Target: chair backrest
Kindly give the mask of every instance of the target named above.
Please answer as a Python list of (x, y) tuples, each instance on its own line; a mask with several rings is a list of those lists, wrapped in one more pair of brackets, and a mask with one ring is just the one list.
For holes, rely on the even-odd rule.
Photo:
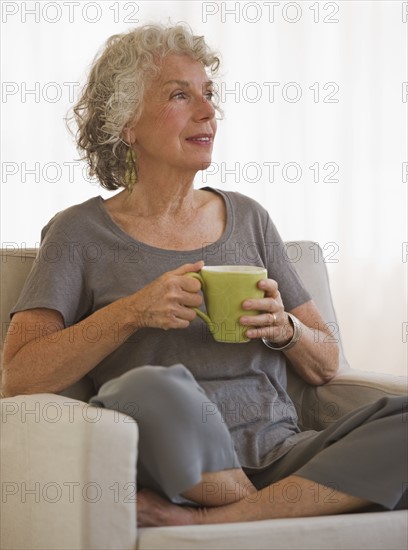
[[(345, 357), (331, 294), (327, 270), (320, 247), (312, 241), (292, 241), (286, 243), (286, 251), (301, 278), (316, 304), (325, 322), (336, 328), (335, 337), (339, 340), (340, 352), (340, 371), (350, 368)], [(9, 313), (16, 302), (36, 257), (37, 249), (12, 247), (1, 249), (0, 275), (1, 283), (1, 307), (0, 316), (2, 331), (2, 344), (10, 324)], [(85, 376), (83, 379), (61, 393), (65, 396), (86, 401), (92, 396), (94, 389), (90, 380)], [(305, 383), (288, 369), (288, 389), (290, 394), (299, 391), (300, 385)]]
[(339, 363), (339, 370), (342, 371), (350, 369), (350, 365), (346, 359), (342, 342), (340, 329), (334, 307), (327, 268), (323, 255), (323, 252), (318, 243), (310, 241), (289, 241), (285, 243), (288, 254), (293, 247), (297, 254), (293, 253), (293, 264), (303, 283), (310, 293), (323, 319), (327, 325), (332, 331), (333, 336), (338, 342), (340, 350)]
[[(37, 253), (37, 249), (31, 248), (20, 248), (14, 245), (10, 245), (10, 248), (1, 248), (0, 273), (0, 316), (2, 336), (1, 339), (1, 347), (3, 345), (10, 322), (9, 313), (16, 302), (35, 260)], [(91, 396), (95, 393), (93, 385), (89, 378), (85, 377), (62, 392), (61, 395), (84, 401), (88, 401)]]

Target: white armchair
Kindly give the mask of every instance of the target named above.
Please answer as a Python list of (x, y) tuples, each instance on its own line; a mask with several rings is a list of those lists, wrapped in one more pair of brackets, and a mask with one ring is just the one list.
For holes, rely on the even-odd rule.
[[(90, 407), (86, 402), (92, 393), (88, 380), (84, 379), (61, 394), (41, 394), (5, 398), (0, 401), (2, 498), (1, 503), (1, 547), (5, 549), (141, 549), (207, 549), (211, 548), (306, 549), (406, 549), (408, 545), (408, 511), (377, 512), (213, 525), (136, 529), (135, 489), (138, 436), (137, 423), (131, 418), (115, 411)], [(305, 429), (322, 429), (350, 410), (386, 395), (404, 395), (408, 393), (407, 378), (365, 372), (351, 369), (345, 358), (341, 342), (340, 373), (328, 384), (318, 387), (309, 386), (289, 370), (288, 390), (298, 410), (300, 425)], [(295, 243), (301, 252), (296, 268), (313, 297), (326, 322), (337, 323), (331, 297), (326, 267), (320, 253), (315, 263), (315, 243), (303, 241)], [(35, 258), (35, 250), (3, 249), (1, 265), (1, 308), (2, 340), (4, 340), (9, 322), (8, 313), (15, 302)]]

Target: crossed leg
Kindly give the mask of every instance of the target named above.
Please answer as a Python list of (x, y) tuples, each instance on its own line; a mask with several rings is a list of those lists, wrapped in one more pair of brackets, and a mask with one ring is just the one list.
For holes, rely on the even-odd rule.
[[(203, 419), (202, 413), (209, 399), (187, 369), (180, 364), (169, 367), (138, 367), (103, 385), (91, 403), (133, 415), (138, 424), (140, 437), (138, 472), (138, 482), (146, 488), (138, 492), (137, 514), (139, 526), (251, 521), (265, 519), (336, 514), (366, 509), (374, 502), (392, 510), (398, 505), (408, 486), (406, 477), (407, 449), (406, 397), (381, 399), (346, 415), (326, 429), (295, 445), (267, 471), (267, 480), (251, 473), (251, 482), (240, 466), (230, 434), (220, 414)], [(199, 506), (179, 506), (170, 501), (180, 495)], [(159, 496), (157, 490), (170, 499)]]
[[(314, 516), (345, 513), (369, 508), (373, 504), (366, 500), (344, 493), (295, 475), (289, 476), (260, 490), (256, 489), (249, 481), (245, 483), (243, 470), (230, 470), (226, 473), (222, 472), (203, 474), (203, 481), (182, 495), (199, 503), (202, 507), (179, 506), (163, 498), (149, 489), (141, 489), (137, 495), (137, 517), (139, 527), (175, 525), (225, 523), (280, 518)], [(214, 487), (219, 487), (218, 491), (214, 492)], [(210, 494), (207, 487), (211, 487)]]

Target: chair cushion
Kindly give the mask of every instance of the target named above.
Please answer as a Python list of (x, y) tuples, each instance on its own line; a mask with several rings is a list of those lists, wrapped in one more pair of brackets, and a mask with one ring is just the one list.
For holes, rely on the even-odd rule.
[(281, 519), (225, 524), (219, 524), (202, 526), (198, 525), (179, 527), (167, 527), (138, 529), (138, 550), (156, 550), (219, 549), (241, 549), (302, 550), (371, 549), (406, 549), (407, 538), (408, 518), (406, 510), (396, 512), (380, 512), (300, 518)]

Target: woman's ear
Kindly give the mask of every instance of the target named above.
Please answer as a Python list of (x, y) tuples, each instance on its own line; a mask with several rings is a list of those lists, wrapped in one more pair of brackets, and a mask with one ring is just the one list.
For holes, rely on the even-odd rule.
[(135, 127), (129, 124), (124, 127), (124, 128), (122, 132), (122, 136), (124, 141), (129, 145), (133, 145), (134, 144), (136, 140), (136, 136)]

